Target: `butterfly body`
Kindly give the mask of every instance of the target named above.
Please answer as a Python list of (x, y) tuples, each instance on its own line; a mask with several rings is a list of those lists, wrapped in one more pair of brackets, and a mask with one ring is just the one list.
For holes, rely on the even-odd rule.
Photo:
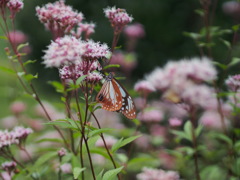
[(110, 111), (115, 111), (120, 112), (126, 116), (127, 118), (132, 119), (136, 118), (136, 111), (134, 103), (131, 97), (127, 92), (124, 87), (121, 86), (119, 82), (115, 79), (111, 73), (108, 74), (110, 75), (105, 76), (105, 81), (101, 89), (96, 98), (97, 101), (102, 104), (102, 109), (104, 109)]

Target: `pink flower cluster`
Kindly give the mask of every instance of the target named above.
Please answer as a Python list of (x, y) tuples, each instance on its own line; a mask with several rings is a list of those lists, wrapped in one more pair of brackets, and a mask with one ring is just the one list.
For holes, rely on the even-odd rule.
[(134, 89), (136, 91), (145, 95), (149, 94), (150, 93), (155, 91), (155, 89), (152, 84), (148, 81), (144, 80), (140, 80), (142, 81), (139, 81), (135, 84)]
[(115, 8), (117, 7), (111, 7), (113, 8), (107, 7), (109, 8), (104, 9), (105, 16), (108, 18), (111, 24), (114, 29), (115, 33), (119, 33), (123, 30), (124, 26), (131, 22), (132, 22), (133, 18), (127, 14), (128, 13), (124, 10), (126, 9)]
[(72, 65), (81, 62), (82, 59), (81, 58), (84, 52), (85, 52), (85, 48), (83, 42), (79, 40), (72, 36), (65, 36), (61, 38), (58, 38), (49, 45), (47, 50), (45, 51), (45, 55), (43, 56), (44, 62), (43, 62), (46, 66), (47, 67), (54, 67), (58, 68), (63, 66), (66, 65)]
[(7, 131), (9, 130), (3, 130), (5, 131), (0, 131), (0, 150), (3, 148), (7, 147), (13, 144), (18, 144), (19, 142), (19, 140), (15, 137), (14, 133)]
[(40, 21), (44, 24), (46, 28), (52, 32), (55, 36), (56, 37), (62, 37), (65, 33), (69, 33), (75, 25), (76, 25), (82, 21), (84, 17), (82, 13), (79, 13), (73, 10), (72, 7), (65, 5), (64, 0), (61, 0), (54, 3), (49, 3), (42, 7), (37, 6), (36, 9), (37, 15)]
[(55, 67), (59, 68), (60, 77), (63, 79), (70, 79), (75, 80), (84, 75), (88, 75), (85, 80), (93, 83), (97, 82), (102, 79), (102, 75), (97, 72), (93, 72), (96, 70), (102, 70), (98, 60), (102, 58), (107, 58), (110, 54), (109, 47), (105, 44), (101, 44), (92, 40), (86, 41), (82, 41), (72, 36), (64, 36), (63, 38), (59, 38), (54, 42), (51, 43), (45, 53), (44, 58), (43, 56), (45, 67)]
[[(217, 72), (210, 60), (207, 58), (195, 58), (188, 60), (183, 60), (176, 62), (168, 62), (164, 68), (156, 68), (153, 72), (146, 76), (146, 79), (155, 89), (160, 90), (165, 93), (165, 98), (169, 100), (174, 102), (178, 102), (182, 101), (190, 105), (199, 106), (204, 108), (212, 103), (216, 104), (216, 100), (214, 90), (210, 87), (203, 83), (206, 82), (210, 82), (216, 79), (217, 75)], [(144, 87), (147, 91), (151, 87)]]
[(9, 9), (10, 13), (10, 18), (13, 19), (14, 19), (15, 16), (17, 12), (18, 12), (22, 9), (23, 9), (24, 4), (23, 4), (22, 0), (1, 0), (0, 3), (0, 14), (4, 16), (5, 16), (5, 11), (6, 13), (5, 8), (7, 7)]
[(93, 23), (79, 23), (77, 28), (76, 31), (75, 33), (75, 31), (71, 31), (71, 34), (77, 38), (80, 38), (83, 33), (85, 33), (85, 39), (89, 39), (90, 35), (94, 33), (95, 31), (95, 26), (97, 26)]
[(3, 164), (1, 165), (4, 170), (8, 172), (10, 172), (15, 169), (17, 165), (16, 162), (12, 161), (8, 162), (1, 163)]
[(65, 148), (61, 148), (58, 152), (58, 156), (61, 157), (65, 156), (67, 152)]
[(138, 119), (143, 122), (160, 122), (163, 118), (163, 114), (160, 110), (154, 109), (145, 109), (145, 110), (139, 113), (138, 115)]
[(145, 33), (143, 25), (139, 23), (134, 23), (136, 24), (129, 25), (124, 28), (124, 34), (130, 39), (137, 39), (141, 38), (145, 36)]
[(140, 180), (180, 180), (180, 177), (178, 173), (174, 171), (165, 171), (160, 169), (156, 169), (144, 167), (142, 170), (143, 172), (137, 175), (137, 179)]
[(227, 86), (231, 91), (236, 92), (239, 90), (240, 86), (240, 75), (238, 74), (239, 75), (229, 76), (228, 78), (225, 82)]
[(33, 132), (32, 129), (28, 128), (24, 128), (20, 126), (15, 127), (12, 131), (5, 130), (3, 131), (0, 131), (0, 149), (5, 148), (3, 147), (7, 147), (13, 144), (19, 144), (21, 141), (26, 139), (28, 135), (32, 133)]

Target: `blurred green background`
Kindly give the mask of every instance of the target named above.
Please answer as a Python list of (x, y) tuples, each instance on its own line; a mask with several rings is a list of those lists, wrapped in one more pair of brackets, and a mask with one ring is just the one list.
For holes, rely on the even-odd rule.
[[(198, 0), (118, 0), (66, 0), (66, 4), (71, 6), (75, 9), (80, 11), (84, 14), (86, 22), (93, 22), (97, 24), (95, 33), (92, 37), (95, 41), (106, 42), (110, 47), (112, 40), (112, 30), (108, 21), (103, 14), (103, 8), (110, 6), (114, 6), (126, 9), (128, 13), (134, 17), (134, 21), (143, 24), (146, 34), (144, 38), (140, 39), (136, 50), (138, 62), (137, 68), (132, 72), (132, 78), (134, 83), (157, 66), (161, 66), (170, 60), (177, 60), (182, 58), (199, 56), (198, 49), (192, 39), (183, 35), (183, 32), (199, 32), (203, 25), (203, 20), (194, 10), (203, 8)], [(39, 21), (36, 15), (35, 6), (41, 6), (49, 2), (55, 1), (37, 0), (24, 0), (24, 8), (21, 12), (17, 14), (16, 25), (17, 29), (27, 34), (32, 51), (27, 59), (36, 59), (37, 63), (31, 65), (29, 70), (34, 74), (39, 73), (39, 79), (34, 82), (40, 92), (40, 95), (47, 97), (46, 93), (53, 93), (53, 89), (45, 82), (58, 79), (57, 69), (45, 69), (40, 59), (43, 55), (43, 51), (50, 42), (51, 38), (50, 32), (45, 30), (44, 26)], [(217, 2), (213, 23), (214, 26), (218, 26), (224, 29), (230, 29), (232, 25), (236, 24), (231, 17), (224, 14), (222, 10), (222, 4), (227, 1), (217, 0), (211, 2), (213, 3)], [(13, 79), (15, 78), (7, 76), (1, 72), (1, 76), (7, 78), (1, 78), (0, 84), (1, 92), (2, 100), (7, 99), (6, 101), (17, 98), (16, 93), (13, 97), (10, 91), (4, 92), (4, 84), (10, 84), (14, 90), (17, 81), (10, 81), (9, 77)], [(223, 44), (219, 43), (213, 47), (213, 56), (215, 60), (224, 62), (226, 56), (228, 52), (227, 48)], [(7, 45), (1, 39), (0, 49), (1, 65), (7, 65), (6, 56), (3, 49)], [(125, 42), (124, 36), (122, 36), (118, 45), (122, 45), (123, 50)], [(223, 37), (229, 40), (231, 39), (231, 35)], [(4, 107), (3, 114), (8, 111)]]

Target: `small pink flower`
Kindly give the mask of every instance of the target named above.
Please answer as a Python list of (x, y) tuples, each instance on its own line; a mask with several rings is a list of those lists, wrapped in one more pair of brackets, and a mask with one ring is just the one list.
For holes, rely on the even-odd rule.
[(84, 60), (92, 60), (90, 61), (98, 60), (104, 58), (108, 58), (110, 55), (111, 54), (108, 46), (106, 45), (108, 44), (101, 44), (98, 42), (94, 42), (93, 40), (89, 40), (84, 42), (85, 51), (82, 56)]
[(138, 119), (143, 122), (160, 122), (163, 118), (163, 113), (161, 111), (153, 109), (146, 109), (148, 110), (144, 110), (144, 111), (139, 113), (138, 115)]
[(17, 102), (12, 103), (10, 107), (10, 108), (12, 112), (12, 113), (17, 114), (19, 114), (23, 112), (24, 110), (25, 112), (26, 106), (23, 102), (19, 101), (15, 101)]
[(82, 21), (84, 17), (82, 13), (79, 13), (73, 10), (71, 6), (69, 6), (65, 5), (64, 0), (59, 0), (61, 1), (57, 1), (54, 3), (49, 3), (42, 7), (37, 6), (36, 9), (37, 15), (40, 21), (45, 25), (46, 29), (50, 30), (56, 38), (58, 37), (62, 37), (65, 33), (69, 33), (75, 25), (76, 25)]
[(10, 173), (3, 171), (5, 172), (1, 172), (0, 177), (4, 178), (2, 179), (5, 180), (12, 180), (12, 176), (15, 175), (13, 173), (9, 174)]
[(56, 39), (56, 41), (52, 41), (52, 43), (47, 47), (49, 48), (45, 51), (45, 55), (43, 56), (44, 62), (43, 62), (46, 66), (47, 67), (54, 67), (58, 68), (65, 65), (72, 65), (78, 63), (82, 61), (81, 57), (85, 51), (85, 48), (82, 41), (79, 40), (72, 36), (64, 36), (66, 37)]
[[(111, 148), (117, 141), (117, 139), (112, 136), (104, 136), (105, 141), (108, 148)], [(102, 139), (103, 138), (100, 138), (97, 140), (95, 145), (98, 147), (105, 147), (104, 144), (104, 143)]]
[(25, 43), (26, 42), (28, 38), (27, 37), (23, 32), (19, 31), (13, 31), (9, 32), (8, 36), (11, 42), (12, 43), (16, 45), (18, 45), (22, 43)]
[(145, 36), (145, 33), (143, 25), (139, 23), (137, 23), (130, 25), (126, 26), (124, 30), (124, 34), (129, 38), (132, 39), (136, 39), (141, 38)]
[(114, 29), (114, 30), (116, 33), (120, 33), (124, 27), (126, 25), (132, 21), (133, 19), (132, 17), (128, 15), (125, 9), (116, 8), (118, 9), (115, 8), (117, 7), (111, 7), (113, 8), (107, 7), (109, 8), (104, 9), (105, 16), (108, 18), (111, 24)]
[(222, 8), (224, 13), (228, 15), (232, 16), (236, 18), (239, 18), (240, 16), (239, 17), (240, 7), (240, 3), (237, 1), (227, 1), (223, 3)]
[(231, 91), (236, 92), (239, 90), (240, 86), (240, 75), (238, 74), (239, 75), (229, 76), (228, 78), (225, 82), (227, 86)]
[(99, 72), (93, 72), (96, 70), (100, 70), (102, 69), (101, 66), (98, 61), (86, 61), (84, 60), (71, 66), (64, 66), (58, 70), (61, 78), (62, 79), (68, 80), (66, 79), (76, 80), (80, 77), (84, 75), (88, 75), (87, 76), (84, 80), (89, 82), (92, 83), (96, 83), (100, 81), (103, 77), (102, 76)]
[(169, 121), (170, 126), (175, 127), (181, 126), (182, 124), (182, 120), (181, 120), (177, 118), (171, 118), (167, 121)]
[(159, 154), (159, 158), (162, 166), (167, 169), (172, 169), (176, 168), (176, 158), (173, 156), (162, 150), (161, 150)]
[(180, 180), (180, 177), (178, 173), (174, 171), (165, 171), (161, 169), (156, 169), (144, 167), (142, 170), (143, 171), (139, 174), (137, 174), (137, 180)]
[(5, 131), (0, 131), (0, 150), (5, 147), (7, 147), (13, 144), (18, 144), (19, 142), (19, 140), (15, 137), (15, 133), (14, 135), (13, 133), (8, 131), (9, 130), (3, 130)]
[(167, 134), (167, 130), (166, 127), (162, 126), (158, 124), (153, 124), (150, 128), (150, 134), (153, 136), (158, 136), (164, 138), (165, 138), (166, 134)]
[(134, 142), (139, 148), (144, 149), (148, 149), (149, 148), (151, 144), (150, 141), (151, 137), (147, 134), (142, 134), (142, 136), (136, 139)]
[(18, 126), (14, 128), (11, 132), (15, 138), (21, 140), (19, 141), (26, 139), (29, 134), (33, 133), (33, 130), (30, 128), (26, 128), (19, 126)]
[(111, 58), (111, 64), (119, 64), (121, 69), (126, 75), (130, 75), (130, 74), (135, 67), (136, 69), (137, 63), (136, 55), (133, 53), (124, 53), (120, 51), (115, 51), (117, 52), (114, 52)]
[(155, 89), (151, 83), (145, 80), (141, 80), (143, 81), (139, 81), (135, 84), (134, 89), (134, 90), (138, 92), (146, 95), (150, 93), (155, 91)]
[(71, 32), (73, 36), (74, 35), (76, 38), (80, 38), (84, 32), (85, 35), (85, 39), (89, 39), (90, 35), (94, 33), (95, 31), (95, 26), (97, 26), (93, 23), (79, 23), (77, 28), (76, 32), (73, 31)]
[(16, 167), (17, 166), (16, 162), (12, 161), (8, 162), (1, 163), (3, 164), (1, 165), (4, 170), (8, 172), (9, 172), (13, 171)]
[(19, 123), (19, 119), (15, 116), (6, 116), (8, 117), (3, 117), (5, 118), (1, 119), (1, 124), (3, 128), (10, 129), (14, 127)]
[(61, 148), (58, 152), (58, 156), (61, 157), (65, 156), (67, 152), (65, 148)]
[[(216, 129), (221, 130), (223, 126), (222, 127), (222, 122), (221, 117), (219, 113), (215, 111), (208, 111), (204, 112), (202, 116), (201, 116), (199, 120), (201, 124), (208, 128), (212, 129)], [(224, 116), (223, 122), (224, 120), (225, 125), (227, 125), (228, 127), (229, 123), (228, 121)]]
[(67, 174), (72, 173), (72, 165), (69, 163), (65, 163), (61, 165), (60, 168), (63, 173)]
[(23, 9), (24, 4), (23, 3), (21, 0), (9, 0), (7, 4), (7, 8), (8, 7), (11, 14), (10, 18), (11, 17), (13, 19), (15, 17), (16, 13), (20, 11), (22, 9)]

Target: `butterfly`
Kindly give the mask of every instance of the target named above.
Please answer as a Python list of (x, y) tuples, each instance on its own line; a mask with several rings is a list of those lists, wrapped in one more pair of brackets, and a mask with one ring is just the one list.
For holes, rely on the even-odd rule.
[(128, 118), (131, 119), (135, 119), (136, 117), (136, 111), (134, 103), (131, 97), (127, 92), (123, 86), (121, 86), (119, 82), (113, 77), (112, 73), (109, 73), (106, 77), (104, 74), (105, 78), (105, 81), (101, 89), (97, 95), (96, 99), (97, 101), (98, 102), (102, 104), (102, 109), (104, 109), (108, 111), (115, 111), (120, 112)]

